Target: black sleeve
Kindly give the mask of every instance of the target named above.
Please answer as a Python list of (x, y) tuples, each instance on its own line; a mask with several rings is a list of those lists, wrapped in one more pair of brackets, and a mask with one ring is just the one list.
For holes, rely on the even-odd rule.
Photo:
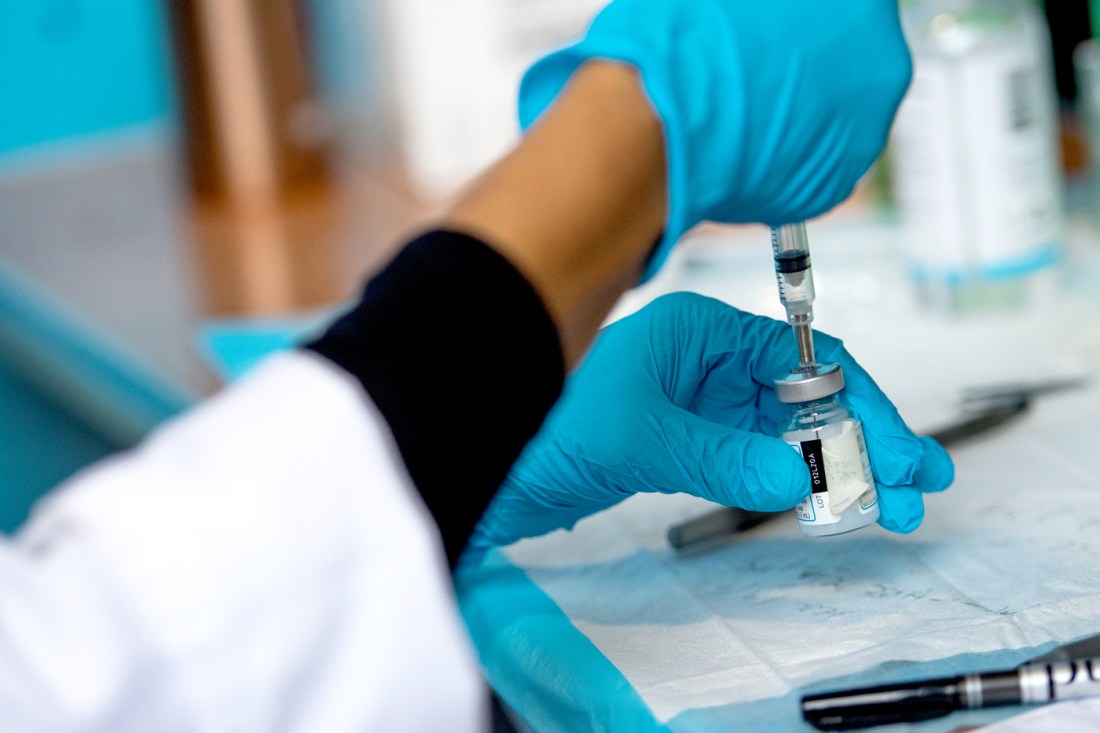
[(450, 565), (454, 566), (474, 527), (526, 442), (532, 438), (564, 386), (564, 362), (556, 328), (535, 290), (509, 262), (483, 242), (464, 234), (435, 230), (414, 240), (383, 270), (367, 284), (360, 302), (331, 326), (325, 334), (307, 346), (357, 377), (389, 424), (407, 468), (439, 528)]

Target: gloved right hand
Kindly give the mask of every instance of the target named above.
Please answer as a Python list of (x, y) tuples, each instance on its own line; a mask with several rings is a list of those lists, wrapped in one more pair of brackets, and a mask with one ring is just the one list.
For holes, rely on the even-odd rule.
[(520, 89), (520, 120), (525, 129), (549, 106), (575, 70), (588, 59), (619, 60), (639, 68), (646, 92), (664, 126), (669, 185), (666, 230), (645, 273), (652, 276), (680, 236), (701, 220), (777, 225), (813, 218), (844, 200), (883, 148), (893, 116), (910, 80), (911, 63), (900, 25), (896, 0), (614, 0), (596, 17), (582, 41), (541, 59), (527, 72)]
[[(607, 327), (567, 386), (563, 397), (515, 465), (472, 536), (463, 564), (475, 564), (489, 548), (568, 526), (639, 491), (671, 493), (681, 491), (727, 505), (778, 512), (794, 506), (810, 492), (809, 473), (799, 455), (775, 435), (790, 408), (777, 402), (772, 383), (798, 361), (794, 341), (786, 323), (745, 313), (696, 294), (680, 293), (662, 297), (641, 311)], [(836, 339), (817, 332), (816, 341), (823, 361), (839, 362), (845, 371), (845, 397), (862, 420), (868, 451), (879, 492), (881, 526), (896, 532), (914, 531), (924, 516), (923, 493), (945, 490), (955, 476), (950, 457), (933, 439), (914, 436), (883, 392)]]

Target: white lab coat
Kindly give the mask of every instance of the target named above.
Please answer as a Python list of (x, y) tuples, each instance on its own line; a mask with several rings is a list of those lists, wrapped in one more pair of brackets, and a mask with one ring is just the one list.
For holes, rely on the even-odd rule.
[(486, 696), (454, 599), (434, 524), (417, 496), (384, 422), (352, 377), (310, 352), (274, 356), (239, 383), (162, 428), (136, 450), (82, 472), (39, 505), (23, 532), (0, 546), (0, 731), (11, 733), (228, 731), (318, 733), (353, 731), (460, 733), (487, 729)]

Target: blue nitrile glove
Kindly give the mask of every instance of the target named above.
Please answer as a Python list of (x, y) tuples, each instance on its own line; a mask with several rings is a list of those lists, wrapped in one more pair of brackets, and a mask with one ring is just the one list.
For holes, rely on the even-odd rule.
[(668, 163), (668, 213), (665, 233), (647, 267), (646, 278), (656, 271), (680, 236), (701, 220), (784, 224), (816, 217), (844, 200), (884, 147), (891, 121), (910, 80), (911, 61), (900, 27), (897, 0), (614, 0), (596, 17), (582, 41), (535, 62), (524, 77), (519, 94), (520, 123), (526, 129), (554, 99), (575, 69), (592, 57), (621, 61), (639, 68), (647, 95), (663, 123)]
[[(608, 327), (573, 376), (540, 432), (525, 449), (476, 529), (466, 554), (476, 559), (489, 547), (571, 526), (579, 519), (613, 505), (636, 492), (685, 492), (722, 504), (778, 512), (796, 506), (810, 491), (808, 471), (797, 453), (777, 437), (788, 408), (776, 400), (772, 382), (799, 362), (794, 337), (786, 323), (742, 312), (715, 300), (682, 292), (659, 299), (641, 311)], [(861, 419), (879, 492), (881, 526), (896, 532), (911, 532), (923, 519), (922, 492), (944, 490), (953, 480), (953, 464), (944, 449), (931, 439), (914, 436), (889, 400), (836, 339), (819, 333), (815, 342), (822, 360), (841, 363), (846, 381), (845, 397)]]

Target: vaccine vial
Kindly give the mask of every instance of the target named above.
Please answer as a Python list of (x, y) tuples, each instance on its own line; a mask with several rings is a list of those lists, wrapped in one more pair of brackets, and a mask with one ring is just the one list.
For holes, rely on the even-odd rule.
[(796, 516), (804, 534), (817, 537), (846, 533), (876, 522), (879, 516), (877, 495), (860, 421), (839, 395), (844, 385), (842, 372), (838, 364), (813, 364), (800, 367), (775, 382), (778, 399), (790, 407), (789, 416), (780, 436), (797, 451), (805, 463), (811, 480), (811, 493), (796, 509)]

